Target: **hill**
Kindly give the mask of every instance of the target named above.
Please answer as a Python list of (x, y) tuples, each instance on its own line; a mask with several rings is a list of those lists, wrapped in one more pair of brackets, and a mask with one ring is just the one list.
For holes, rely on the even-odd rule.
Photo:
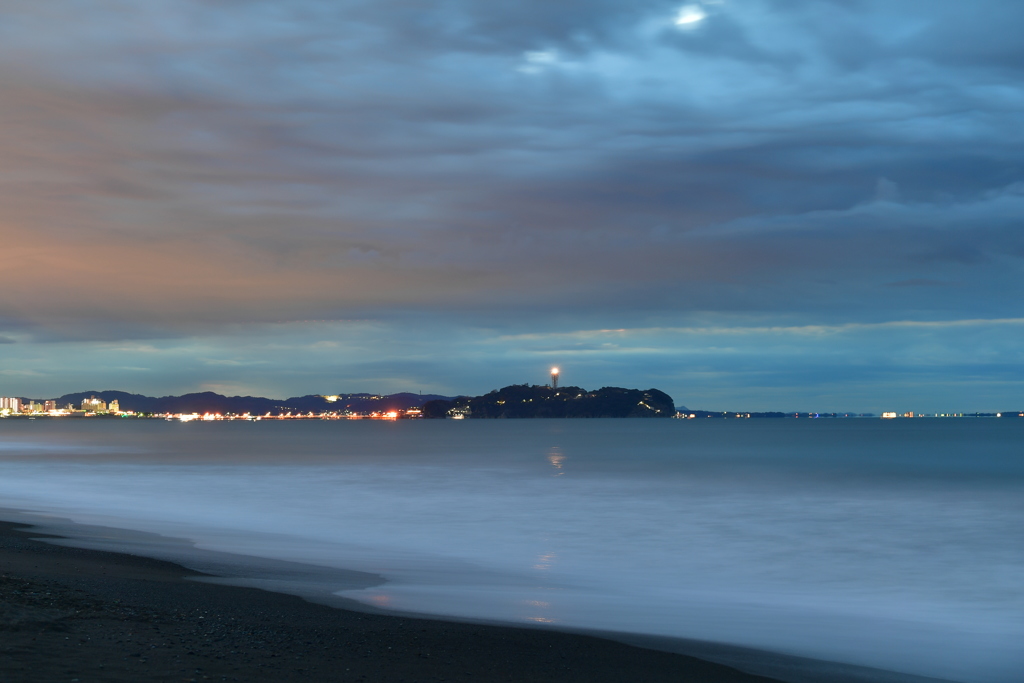
[(571, 386), (554, 389), (550, 386), (509, 385), (479, 397), (461, 397), (451, 400), (433, 400), (423, 404), (424, 418), (443, 418), (452, 413), (460, 413), (470, 418), (479, 419), (639, 417), (644, 418), (673, 417), (677, 411), (670, 396), (656, 389), (643, 390), (608, 387), (593, 391)]
[(402, 410), (421, 407), (425, 403), (432, 400), (447, 400), (451, 397), (429, 394), (400, 393), (389, 395), (378, 395), (363, 393), (334, 395), (333, 401), (322, 395), (309, 395), (284, 399), (274, 399), (251, 396), (226, 396), (212, 392), (191, 393), (179, 396), (154, 397), (113, 390), (70, 393), (54, 399), (59, 407), (65, 407), (69, 404), (78, 407), (84, 399), (94, 396), (108, 403), (117, 399), (121, 411), (133, 411), (139, 413), (165, 413), (276, 414), (289, 412), (314, 413), (341, 411), (364, 412)]

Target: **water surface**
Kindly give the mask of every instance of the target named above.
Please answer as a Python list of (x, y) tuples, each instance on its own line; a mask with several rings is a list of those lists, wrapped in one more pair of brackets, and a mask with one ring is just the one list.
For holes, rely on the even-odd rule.
[(594, 420), (192, 423), (68, 420), (0, 421), (0, 505), (60, 515), (76, 521), (152, 532), (189, 540), (202, 548), (367, 572), (385, 577), (383, 585), (354, 588), (339, 579), (338, 593), (380, 607), (428, 613), (695, 638), (937, 677), (984, 683), (1019, 681), (1024, 670), (1024, 420)]

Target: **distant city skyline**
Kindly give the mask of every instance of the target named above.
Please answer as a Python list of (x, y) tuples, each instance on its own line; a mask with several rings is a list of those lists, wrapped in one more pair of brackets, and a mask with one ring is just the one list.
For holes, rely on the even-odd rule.
[[(335, 414), (351, 406), (345, 402), (359, 396), (358, 401), (370, 401), (371, 409), (367, 412), (387, 418), (400, 416), (374, 409), (374, 402), (400, 397), (411, 406), (416, 407), (429, 400), (471, 395), (466, 392), (457, 392), (449, 396), (408, 392), (389, 394), (362, 392), (349, 392), (338, 394), (306, 394), (283, 397), (261, 396), (228, 396), (211, 392), (192, 392), (179, 396), (154, 396), (117, 390), (68, 392), (53, 398), (0, 396), (0, 416), (33, 415), (65, 416), (76, 413), (113, 414), (135, 415), (138, 411), (133, 405), (121, 410), (118, 395), (129, 401), (179, 399), (192, 396), (201, 403), (209, 400), (207, 396), (223, 399), (254, 399), (258, 402), (289, 403), (298, 401), (303, 407), (275, 406), (275, 413), (309, 412), (313, 414)], [(727, 408), (676, 403), (677, 417), (684, 419), (712, 417), (740, 418), (769, 417), (850, 418), (916, 418), (1005, 417), (1024, 418), (1024, 409), (1007, 406), (998, 411), (955, 409), (933, 412), (912, 409), (884, 410), (878, 413), (847, 410), (793, 410), (781, 405), (768, 410), (749, 410), (734, 406)], [(268, 406), (264, 405), (258, 410), (208, 411), (208, 417), (234, 413), (263, 414)], [(558, 391), (560, 370), (552, 367), (548, 386)], [(594, 391), (603, 387), (583, 387), (587, 391)], [(108, 403), (103, 395), (113, 396)], [(189, 409), (184, 412), (193, 413), (197, 411)], [(517, 386), (530, 386), (528, 382)]]
[(0, 395), (51, 396), (86, 388), (169, 395), (199, 391), (284, 397), (318, 391), (480, 393), (512, 383), (545, 383), (556, 366), (564, 385), (658, 387), (683, 404), (712, 409), (857, 411), (995, 411), (1018, 407), (1024, 397), (1024, 317), (1018, 303), (1024, 281), (1024, 65), (1019, 48), (1024, 5), (990, 0), (920, 3), (745, 0), (490, 3), (464, 0), (421, 6), (395, 0), (261, 0), (240, 4), (161, 0), (133, 4), (56, 0), (5, 6), (0, 47), (0, 152), (5, 160), (0, 176)]

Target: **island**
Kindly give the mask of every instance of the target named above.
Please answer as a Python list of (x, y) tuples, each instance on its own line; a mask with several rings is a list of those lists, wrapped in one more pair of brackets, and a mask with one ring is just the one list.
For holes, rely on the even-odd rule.
[(422, 417), (430, 419), (454, 418), (459, 419), (584, 418), (673, 418), (677, 413), (672, 397), (654, 388), (645, 390), (605, 387), (592, 392), (575, 386), (558, 387), (522, 384), (508, 386), (477, 397), (458, 397), (450, 400), (436, 399), (422, 404)]

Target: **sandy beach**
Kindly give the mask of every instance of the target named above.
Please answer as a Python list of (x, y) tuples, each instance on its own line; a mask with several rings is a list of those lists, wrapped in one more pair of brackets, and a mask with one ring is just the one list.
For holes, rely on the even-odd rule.
[(625, 645), (600, 638), (535, 629), (469, 624), (363, 613), (314, 604), (286, 594), (186, 580), (195, 573), (173, 564), (130, 555), (64, 547), (42, 542), (15, 523), (1, 522), (0, 531), (0, 681), (311, 681), (677, 681), (747, 683), (772, 681), (691, 657)]

